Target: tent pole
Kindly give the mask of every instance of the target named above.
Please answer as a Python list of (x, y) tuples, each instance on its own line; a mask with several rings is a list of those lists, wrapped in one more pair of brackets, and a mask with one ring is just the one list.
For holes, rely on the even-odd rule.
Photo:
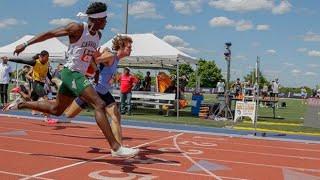
[(194, 92), (198, 93), (196, 92), (200, 92), (200, 85), (199, 70), (199, 66), (200, 65), (196, 64), (196, 91)]
[(259, 110), (259, 108), (258, 110), (259, 106), (260, 93), (259, 86), (259, 80), (260, 76), (259, 78), (260, 66), (260, 58), (261, 57), (257, 56), (255, 72), (255, 79), (256, 91), (254, 97), (255, 95), (256, 106), (254, 122), (254, 130), (256, 134), (257, 123)]
[(18, 63), (16, 63), (16, 87), (20, 86), (19, 85), (18, 78)]
[(179, 57), (177, 57), (177, 68), (176, 72), (177, 78), (176, 76), (177, 80), (177, 91), (176, 95), (177, 95), (176, 99), (177, 103), (177, 120), (179, 120), (179, 89), (180, 91), (179, 82)]
[(127, 0), (126, 3), (126, 8), (125, 21), (125, 34), (128, 34), (128, 8), (129, 0)]

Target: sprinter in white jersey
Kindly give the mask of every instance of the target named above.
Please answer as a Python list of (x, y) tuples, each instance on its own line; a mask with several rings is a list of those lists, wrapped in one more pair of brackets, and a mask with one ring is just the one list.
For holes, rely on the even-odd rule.
[[(106, 112), (108, 117), (111, 118), (111, 126), (114, 136), (121, 145), (122, 143), (121, 117), (117, 104), (114, 98), (110, 92), (112, 85), (112, 79), (117, 71), (117, 66), (120, 60), (130, 55), (131, 54), (132, 40), (129, 36), (116, 35), (112, 42), (112, 50), (116, 51), (113, 54), (110, 50), (106, 49), (103, 51), (102, 55), (97, 58), (97, 62), (99, 62), (98, 81), (95, 86), (97, 92), (101, 99), (105, 102), (106, 106)], [(87, 108), (87, 104), (82, 99), (78, 97), (73, 102), (71, 105), (64, 113), (66, 117), (70, 118), (74, 117), (80, 113), (83, 109)]]
[(107, 120), (105, 109), (105, 102), (101, 99), (88, 80), (84, 75), (90, 63), (101, 54), (96, 52), (97, 50), (101, 36), (100, 30), (103, 30), (106, 24), (107, 10), (106, 4), (101, 2), (94, 2), (90, 4), (85, 13), (79, 13), (78, 15), (88, 17), (88, 23), (71, 23), (66, 26), (55, 29), (38, 35), (23, 44), (17, 46), (14, 52), (15, 54), (19, 54), (28, 46), (55, 37), (68, 36), (70, 44), (69, 46), (67, 63), (61, 73), (61, 79), (62, 83), (58, 92), (56, 101), (52, 103), (40, 101), (34, 102), (25, 102), (21, 99), (18, 99), (4, 108), (4, 111), (15, 109), (31, 109), (55, 115), (60, 116), (72, 102), (78, 96), (93, 107), (95, 111), (95, 118), (98, 125), (108, 141), (111, 148), (111, 154), (115, 157), (132, 157), (138, 154), (139, 150), (137, 149), (123, 147), (115, 138), (112, 132), (110, 125)]

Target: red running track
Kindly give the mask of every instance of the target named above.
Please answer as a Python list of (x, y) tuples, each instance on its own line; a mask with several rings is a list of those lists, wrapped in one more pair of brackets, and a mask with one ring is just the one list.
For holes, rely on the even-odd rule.
[(253, 139), (202, 134), (197, 134), (130, 128), (123, 128), (124, 144), (133, 147), (139, 147), (142, 151), (137, 158), (129, 159), (111, 158), (106, 141), (96, 125), (74, 123), (49, 125), (44, 122), (20, 118), (0, 117), (0, 179), (119, 179), (123, 180), (140, 179), (144, 180), (155, 179), (173, 179), (177, 180), (198, 179), (266, 179), (270, 180), (283, 179), (320, 179), (320, 144)]

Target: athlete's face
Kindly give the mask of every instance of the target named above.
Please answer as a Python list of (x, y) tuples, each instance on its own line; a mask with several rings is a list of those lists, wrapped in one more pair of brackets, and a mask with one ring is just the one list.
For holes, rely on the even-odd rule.
[(3, 64), (7, 64), (8, 60), (7, 58), (3, 58), (2, 61), (3, 59)]
[(127, 42), (126, 44), (125, 42), (125, 45), (122, 49), (122, 51), (125, 57), (126, 56), (130, 56), (132, 49), (132, 43)]
[(107, 17), (103, 17), (105, 18), (92, 18), (91, 21), (94, 25), (95, 30), (103, 30), (105, 28), (107, 21)]
[(40, 59), (41, 63), (47, 63), (49, 59), (49, 55), (40, 55)]

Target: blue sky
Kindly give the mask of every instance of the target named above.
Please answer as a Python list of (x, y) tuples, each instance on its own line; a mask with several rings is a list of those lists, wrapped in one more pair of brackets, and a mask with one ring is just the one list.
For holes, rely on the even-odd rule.
[[(232, 41), (232, 48), (231, 79), (241, 78), (254, 68), (255, 59), (258, 55), (261, 59), (261, 68), (264, 75), (270, 80), (278, 77), (284, 86), (314, 86), (319, 83), (320, 51), (320, 25), (318, 21), (320, 17), (320, 0), (129, 0), (129, 33), (152, 33), (190, 55), (209, 60), (214, 60), (225, 73), (226, 65), (223, 55), (225, 42)], [(91, 1), (85, 0), (0, 0), (0, 46), (10, 43), (26, 34), (34, 34), (48, 30), (72, 21), (81, 21), (75, 15), (80, 11), (84, 11)], [(124, 32), (124, 9), (126, 0), (104, 0), (108, 5), (108, 11), (109, 15), (107, 27), (105, 28), (102, 43), (106, 42), (116, 34)]]

